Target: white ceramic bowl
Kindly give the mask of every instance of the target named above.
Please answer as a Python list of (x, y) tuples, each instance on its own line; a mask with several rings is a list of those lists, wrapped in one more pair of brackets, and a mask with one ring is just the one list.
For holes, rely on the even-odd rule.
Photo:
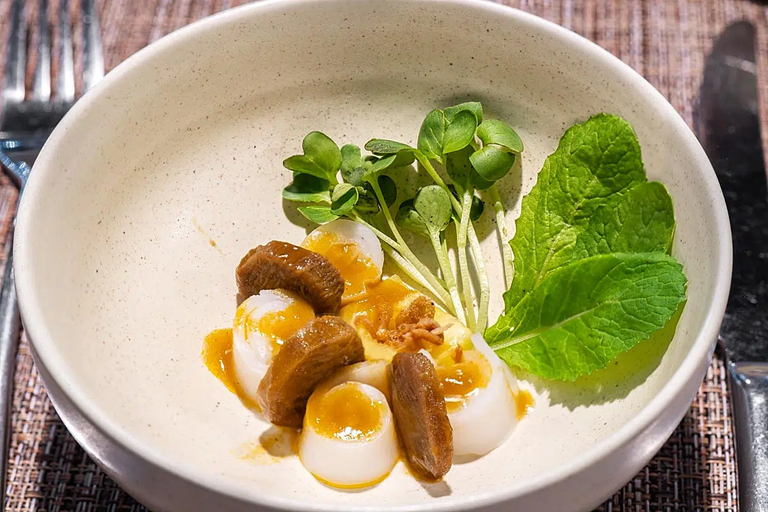
[[(664, 98), (632, 70), (594, 44), (539, 18), (487, 2), (407, 0), (380, 2), (290, 0), (249, 5), (195, 23), (147, 47), (114, 70), (67, 114), (42, 151), (22, 200), (15, 240), (15, 268), (23, 317), (41, 375), (57, 410), (80, 444), (130, 493), (155, 510), (492, 510), (589, 510), (630, 479), (656, 453), (683, 415), (706, 371), (728, 294), (732, 253), (727, 215), (714, 172), (692, 133)], [(678, 225), (674, 249), (689, 278), (688, 303), (669, 349), (646, 344), (600, 377), (574, 386), (522, 383), (537, 393), (537, 407), (505, 445), (483, 459), (454, 467), (443, 484), (422, 487), (399, 467), (384, 483), (361, 493), (338, 492), (316, 482), (292, 456), (271, 464), (244, 456), (266, 427), (208, 372), (199, 358), (203, 338), (210, 329), (230, 325), (235, 307), (234, 267), (248, 248), (274, 238), (300, 242), (306, 231), (291, 205), (283, 206), (279, 190), (290, 180), (280, 161), (298, 150), (304, 133), (318, 128), (338, 140), (361, 144), (373, 136), (415, 141), (421, 119), (429, 109), (471, 98), (482, 100), (488, 111), (512, 123), (526, 142), (521, 178), (506, 178), (502, 189), (511, 206), (510, 221), (517, 216), (520, 193), (529, 190), (543, 161), (568, 126), (602, 110), (622, 115), (632, 123), (640, 139), (649, 178), (664, 181), (674, 198)], [(501, 276), (494, 235), (485, 242), (494, 283)], [(495, 288), (494, 314), (499, 312), (501, 289)]]

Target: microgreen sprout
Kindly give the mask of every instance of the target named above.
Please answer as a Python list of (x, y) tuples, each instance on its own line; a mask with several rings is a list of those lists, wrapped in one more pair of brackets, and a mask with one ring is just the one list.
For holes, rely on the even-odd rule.
[[(290, 157), (284, 161), (284, 166), (293, 172), (293, 180), (283, 191), (283, 199), (303, 203), (298, 209), (310, 221), (323, 224), (344, 216), (372, 229), (383, 243), (384, 250), (406, 274), (424, 287), (453, 314), (473, 331), (482, 332), (487, 323), (490, 286), (484, 259), (473, 223), (483, 214), (484, 204), (476, 194), (476, 190), (488, 190), (496, 215), (507, 281), (511, 280), (512, 258), (504, 219), (504, 211), (495, 183), (509, 172), (523, 147), (521, 140), (510, 126), (498, 120), (483, 120), (483, 108), (477, 101), (430, 111), (421, 125), (416, 148), (401, 142), (383, 139), (371, 139), (364, 147), (371, 155), (363, 156), (358, 146), (347, 144), (340, 148), (330, 138), (319, 132), (310, 132), (303, 141), (303, 154)], [(401, 194), (390, 174), (394, 170), (411, 165), (415, 161), (434, 183), (420, 188), (414, 197), (402, 197), (394, 218), (391, 209)], [(440, 278), (417, 258), (402, 235), (401, 228), (429, 239), (437, 258)], [(446, 233), (452, 223), (456, 234), (457, 269), (452, 269)], [(468, 258), (471, 253), (479, 289), (474, 290)], [(443, 178), (435, 166), (445, 169), (448, 180)]]

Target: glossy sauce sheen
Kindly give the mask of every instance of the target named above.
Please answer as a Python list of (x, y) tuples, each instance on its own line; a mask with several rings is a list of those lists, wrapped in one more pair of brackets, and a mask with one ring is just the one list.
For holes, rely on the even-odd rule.
[(345, 287), (342, 299), (342, 304), (361, 299), (366, 294), (366, 285), (378, 280), (380, 271), (369, 257), (361, 253), (359, 247), (354, 242), (346, 242), (334, 233), (326, 232), (317, 232), (303, 243), (303, 247), (326, 257), (339, 271), (345, 282)]
[(516, 411), (516, 415), (518, 420), (522, 420), (528, 413), (533, 407), (534, 403), (534, 399), (530, 392), (526, 390), (521, 390), (515, 395)]
[(405, 298), (415, 292), (398, 280), (389, 278), (368, 286), (367, 298), (346, 306), (342, 309), (341, 316), (345, 318), (350, 318), (360, 315), (365, 315), (370, 322), (377, 325), (382, 315), (390, 314), (388, 329), (395, 329), (393, 311), (397, 304)]
[(475, 360), (467, 360), (448, 366), (437, 367), (437, 371), (438, 377), (441, 382), (446, 402), (446, 406), (449, 412), (462, 408), (467, 399), (476, 394), (478, 389), (486, 387), (489, 381), (491, 370), (490, 366), (485, 361)]
[(217, 329), (208, 334), (205, 339), (201, 356), (206, 366), (212, 374), (222, 382), (228, 390), (236, 395), (246, 407), (252, 410), (258, 410), (258, 405), (243, 392), (238, 382), (234, 366), (233, 355), (233, 340), (232, 329)]
[(387, 406), (383, 401), (373, 399), (353, 385), (341, 385), (326, 393), (319, 393), (308, 403), (307, 414), (316, 432), (330, 438), (346, 441), (361, 441), (371, 438), (381, 427), (382, 408)]
[[(258, 322), (257, 330), (270, 339), (274, 353), (278, 350), (284, 341), (292, 336), (308, 322), (314, 318), (314, 312), (311, 306), (305, 301), (299, 299), (292, 302), (283, 310), (273, 311), (264, 314)], [(246, 325), (246, 335), (252, 329), (252, 325)]]

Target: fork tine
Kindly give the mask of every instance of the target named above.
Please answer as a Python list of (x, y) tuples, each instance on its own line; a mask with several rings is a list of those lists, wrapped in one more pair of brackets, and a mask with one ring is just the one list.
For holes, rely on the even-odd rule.
[(3, 97), (6, 103), (11, 102), (18, 103), (24, 101), (24, 82), (26, 66), (26, 39), (27, 29), (24, 8), (24, 0), (14, 0), (10, 12), (10, 26), (6, 60), (4, 68), (4, 76)]
[(94, 0), (82, 0), (81, 11), (83, 26), (84, 66), (83, 77), (84, 91), (86, 91), (102, 78), (104, 74), (104, 65), (100, 32), (97, 10)]
[(70, 14), (69, 13), (69, 4), (68, 0), (61, 0), (59, 5), (58, 28), (58, 41), (57, 41), (59, 60), (59, 68), (56, 80), (56, 94), (58, 100), (66, 103), (73, 102), (75, 98), (73, 51)]
[(50, 26), (48, 20), (48, 0), (39, 0), (38, 27), (38, 39), (37, 60), (33, 83), (32, 96), (32, 100), (47, 101), (50, 99), (51, 89), (51, 58), (50, 35)]

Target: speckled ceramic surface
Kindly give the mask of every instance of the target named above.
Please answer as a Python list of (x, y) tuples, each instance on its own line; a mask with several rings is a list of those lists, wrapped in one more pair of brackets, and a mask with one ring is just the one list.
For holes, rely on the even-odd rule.
[[(38, 160), (24, 197), (17, 224), (15, 268), (24, 319), (45, 383), (61, 415), (80, 443), (133, 495), (158, 510), (263, 509), (376, 510), (583, 510), (595, 505), (630, 478), (658, 449), (682, 416), (702, 378), (727, 298), (731, 257), (727, 217), (714, 173), (694, 137), (669, 104), (639, 76), (596, 46), (538, 18), (488, 3), (309, 1), (264, 2), (231, 11), (188, 27), (147, 48), (120, 66), (78, 104), (57, 129)], [(465, 99), (480, 99), (492, 115), (510, 121), (527, 144), (519, 174), (505, 178), (501, 188), (513, 221), (522, 195), (534, 184), (538, 169), (568, 126), (602, 110), (625, 116), (638, 132), (649, 178), (665, 182), (675, 202), (677, 229), (674, 251), (689, 275), (689, 300), (671, 345), (651, 341), (620, 358), (610, 369), (575, 385), (523, 381), (536, 397), (536, 408), (504, 446), (478, 461), (454, 466), (443, 484), (420, 485), (399, 466), (384, 483), (362, 492), (338, 492), (315, 481), (294, 457), (272, 457), (255, 448), (267, 425), (254, 416), (207, 371), (199, 357), (204, 335), (212, 329), (229, 326), (236, 306), (234, 268), (248, 248), (274, 238), (299, 242), (309, 226), (279, 194), (289, 178), (280, 161), (298, 150), (304, 133), (320, 129), (338, 141), (361, 144), (375, 136), (415, 142), (421, 120), (429, 109)], [(481, 231), (493, 282), (502, 282), (495, 233), (488, 224)], [(501, 310), (501, 287), (495, 288), (492, 318)]]

